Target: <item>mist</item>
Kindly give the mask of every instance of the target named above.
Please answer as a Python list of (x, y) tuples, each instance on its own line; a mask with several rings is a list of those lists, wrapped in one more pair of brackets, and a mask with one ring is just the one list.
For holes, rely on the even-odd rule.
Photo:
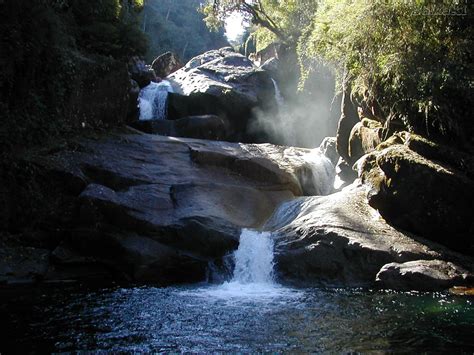
[(269, 141), (276, 144), (310, 148), (318, 147), (323, 139), (328, 136), (335, 136), (340, 112), (340, 97), (335, 95), (335, 79), (330, 68), (320, 67), (307, 78), (303, 90), (299, 91), (296, 90), (298, 79), (296, 75), (292, 78), (292, 82), (288, 82), (288, 78), (279, 80), (278, 75), (274, 76), (275, 86), (275, 99), (278, 108), (265, 111), (259, 110), (255, 112), (256, 119), (249, 128), (253, 131), (263, 132)]

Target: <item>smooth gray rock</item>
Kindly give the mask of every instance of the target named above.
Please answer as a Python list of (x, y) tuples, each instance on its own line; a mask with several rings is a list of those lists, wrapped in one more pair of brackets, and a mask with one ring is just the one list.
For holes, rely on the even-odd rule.
[[(68, 227), (68, 235), (53, 252), (54, 270), (48, 274), (49, 278), (77, 278), (110, 272), (112, 276), (138, 281), (154, 281), (165, 284), (170, 283), (202, 280), (208, 263), (221, 258), (237, 248), (241, 228), (260, 228), (280, 203), (319, 188), (331, 184), (332, 174), (312, 175), (312, 167), (319, 159), (324, 166), (333, 166), (317, 149), (313, 150), (276, 146), (269, 144), (240, 144), (150, 135), (130, 130), (91, 139), (81, 139), (70, 149), (50, 152), (35, 158), (35, 162), (61, 175), (65, 184), (69, 181), (83, 181), (86, 185), (76, 199), (76, 208), (63, 212), (70, 214), (73, 225)], [(313, 177), (309, 182), (303, 179), (307, 176)]]
[(473, 260), (450, 251), (440, 245), (404, 233), (393, 228), (368, 204), (366, 187), (353, 185), (340, 192), (328, 196), (314, 197), (302, 197), (283, 203), (268, 222), (264, 228), (275, 232), (276, 270), (282, 280), (313, 283), (324, 283), (351, 286), (369, 286), (374, 284), (378, 272), (385, 265), (392, 262), (403, 263), (410, 261), (424, 259), (446, 259), (461, 265), (474, 265)]
[(391, 263), (383, 266), (376, 277), (377, 284), (381, 287), (399, 290), (408, 290), (435, 291), (447, 289), (455, 286), (474, 285), (474, 275), (466, 270), (452, 263), (441, 260), (417, 260), (404, 263)]
[(265, 110), (276, 106), (274, 87), (269, 73), (255, 66), (246, 57), (227, 48), (218, 50), (212, 50), (192, 59), (183, 68), (166, 77), (171, 83), (176, 94), (185, 96), (176, 100), (171, 100), (172, 105), (185, 105), (185, 109), (179, 107), (170, 107), (169, 112), (184, 112), (186, 116), (191, 115), (216, 114), (223, 117), (229, 121), (235, 139), (242, 139), (247, 132), (247, 125), (254, 115), (253, 110), (257, 108)]

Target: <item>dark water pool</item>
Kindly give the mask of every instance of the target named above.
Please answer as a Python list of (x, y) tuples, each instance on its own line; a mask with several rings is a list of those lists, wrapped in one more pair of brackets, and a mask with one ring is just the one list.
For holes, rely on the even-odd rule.
[(310, 352), (391, 351), (411, 352), (430, 351), (445, 352), (474, 352), (474, 299), (438, 293), (399, 293), (376, 291), (340, 289), (292, 289), (284, 288), (260, 289), (239, 295), (234, 289), (228, 292), (214, 286), (193, 286), (166, 288), (144, 287), (112, 287), (100, 289), (72, 286), (57, 288), (0, 290), (1, 353), (89, 351), (160, 352), (281, 352)]

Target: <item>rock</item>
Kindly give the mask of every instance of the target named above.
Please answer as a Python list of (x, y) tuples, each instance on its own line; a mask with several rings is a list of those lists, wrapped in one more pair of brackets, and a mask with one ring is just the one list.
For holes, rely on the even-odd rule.
[(436, 143), (418, 135), (406, 132), (401, 132), (397, 135), (402, 139), (404, 144), (409, 148), (427, 159), (447, 165), (466, 174), (469, 178), (474, 179), (474, 157), (470, 154), (458, 150), (450, 146), (442, 144)]
[(450, 262), (446, 262), (441, 260), (417, 260), (404, 263), (391, 263), (383, 266), (377, 275), (376, 281), (379, 286), (396, 290), (404, 290), (435, 291), (444, 290), (454, 286), (470, 285), (474, 285), (474, 274), (470, 273), (462, 268)]
[(203, 115), (201, 116), (190, 116), (174, 121), (175, 125), (176, 136), (214, 140), (226, 140), (228, 137), (228, 123), (218, 116), (216, 115)]
[(273, 57), (265, 61), (260, 67), (261, 69), (269, 72), (272, 76), (276, 74), (278, 71), (279, 64), (279, 60), (277, 58)]
[(341, 158), (338, 159), (336, 166), (336, 172), (338, 179), (342, 182), (342, 186), (344, 187), (349, 185), (354, 182), (354, 181), (357, 177), (357, 173), (346, 161)]
[(226, 140), (228, 137), (228, 123), (216, 115), (203, 115), (201, 116), (193, 116), (185, 117), (175, 120), (156, 120), (138, 121), (131, 125), (144, 132), (176, 137), (183, 137), (216, 140)]
[(42, 280), (48, 270), (50, 251), (45, 249), (16, 245), (7, 244), (0, 238), (0, 283), (29, 283)]
[[(72, 149), (50, 151), (34, 158), (36, 164), (58, 171), (63, 171), (64, 178), (86, 181), (87, 185), (80, 193), (72, 210), (58, 212), (71, 215), (67, 234), (54, 252), (54, 265), (47, 278), (74, 279), (109, 273), (108, 278), (138, 281), (154, 281), (164, 284), (178, 282), (202, 280), (208, 263), (218, 261), (237, 247), (241, 228), (259, 228), (281, 202), (306, 193), (324, 189), (322, 185), (331, 185), (330, 176), (326, 176), (326, 166), (333, 168), (331, 163), (317, 150), (282, 147), (269, 144), (237, 144), (143, 134), (129, 130), (91, 139), (80, 139)], [(324, 171), (318, 175), (314, 167), (320, 158)], [(313, 179), (306, 181), (302, 180), (313, 173)]]
[(318, 197), (302, 197), (283, 203), (272, 216), (264, 228), (273, 232), (275, 240), (275, 256), (277, 276), (283, 281), (352, 286), (373, 286), (378, 272), (384, 265), (395, 262), (400, 263), (423, 259), (440, 259), (449, 260), (465, 267), (474, 267), (473, 259), (452, 252), (440, 245), (399, 231), (389, 225), (367, 202), (367, 191), (365, 187), (353, 185), (339, 192), (331, 195)]
[(346, 87), (343, 91), (343, 95), (341, 103), (341, 116), (338, 123), (336, 139), (337, 141), (337, 151), (342, 158), (347, 162), (350, 163), (351, 160), (349, 154), (349, 139), (352, 129), (356, 124), (360, 122), (358, 114), (356, 109), (350, 97), (350, 90)]
[(156, 75), (161, 78), (164, 78), (178, 70), (183, 66), (178, 56), (174, 53), (170, 52), (166, 52), (155, 59), (152, 63), (152, 67)]
[(337, 153), (336, 144), (336, 138), (334, 137), (327, 137), (325, 138), (324, 138), (319, 147), (322, 153), (331, 161), (334, 166), (336, 166), (339, 159), (339, 154)]
[(137, 82), (140, 88), (142, 88), (150, 84), (151, 81), (159, 82), (160, 80), (157, 78), (155, 73), (151, 66), (146, 65), (145, 62), (138, 57), (132, 57), (128, 64), (128, 69), (131, 76), (131, 79)]
[(348, 163), (353, 164), (364, 155), (373, 151), (382, 142), (382, 125), (378, 122), (364, 118), (361, 122), (357, 123), (352, 129), (349, 137), (348, 158)]
[(365, 157), (359, 165), (359, 175), (361, 179), (372, 187), (369, 197), (370, 204), (379, 211), (384, 218), (392, 224), (399, 227), (468, 254), (474, 254), (474, 221), (472, 217), (472, 202), (474, 198), (474, 182), (461, 172), (446, 166), (428, 160), (403, 145), (395, 145), (378, 152), (374, 152)]
[[(274, 95), (274, 86), (268, 73), (256, 67), (243, 55), (233, 52), (228, 48), (210, 51), (194, 58), (181, 69), (171, 75), (167, 78), (172, 84), (175, 92), (186, 97), (192, 97), (193, 104), (186, 104), (186, 109), (174, 108), (169, 108), (169, 112), (176, 112), (185, 111), (185, 116), (194, 115), (215, 114), (228, 120), (233, 140), (240, 141), (245, 139), (248, 123), (253, 117), (253, 110), (257, 108), (265, 110), (276, 106)], [(188, 111), (191, 106), (195, 107), (192, 112)], [(170, 99), (170, 105), (174, 104)]]
[(140, 90), (140, 88), (138, 84), (135, 80), (130, 80), (130, 88), (128, 110), (127, 118), (127, 122), (132, 123), (130, 122), (135, 122), (139, 120), (139, 112), (138, 101)]

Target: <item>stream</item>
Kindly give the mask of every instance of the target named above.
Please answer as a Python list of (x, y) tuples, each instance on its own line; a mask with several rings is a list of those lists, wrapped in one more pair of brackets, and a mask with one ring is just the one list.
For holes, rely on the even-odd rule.
[(220, 284), (183, 285), (178, 287), (124, 286), (110, 285), (106, 287), (97, 287), (74, 284), (64, 287), (44, 286), (25, 291), (17, 288), (0, 290), (0, 324), (3, 328), (0, 351), (33, 352), (106, 351), (123, 352), (313, 352), (394, 351), (398, 352), (449, 351), (473, 351), (474, 308), (472, 299), (440, 293), (401, 293), (360, 289), (314, 288), (301, 288), (277, 284), (273, 278), (273, 242), (270, 233), (243, 229), (238, 250), (233, 255), (235, 266), (232, 279)]

